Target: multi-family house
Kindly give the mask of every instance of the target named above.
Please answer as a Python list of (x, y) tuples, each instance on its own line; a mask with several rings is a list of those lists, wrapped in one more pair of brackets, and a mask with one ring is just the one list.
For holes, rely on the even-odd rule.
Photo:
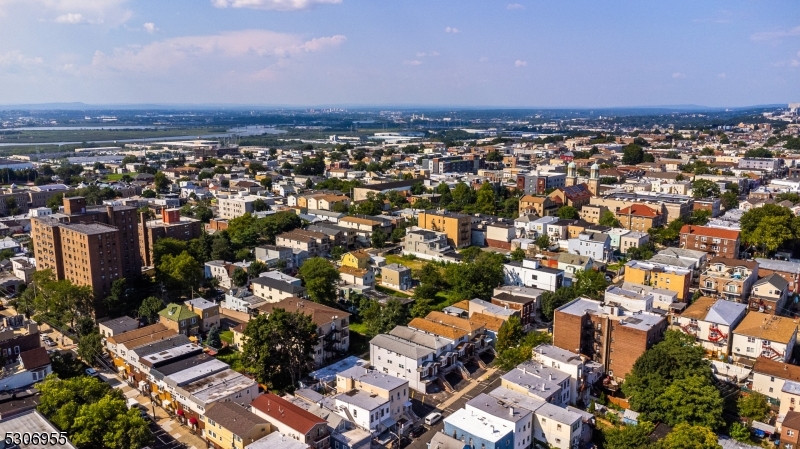
[(699, 289), (707, 296), (721, 297), (736, 302), (747, 302), (753, 285), (758, 278), (759, 268), (758, 262), (716, 257), (711, 259), (699, 279)]
[(685, 225), (681, 228), (680, 235), (680, 244), (681, 248), (702, 251), (709, 253), (712, 257), (719, 256), (734, 259), (739, 258), (740, 236), (740, 231), (736, 230), (702, 226)]
[(403, 246), (403, 255), (413, 255), (421, 259), (443, 261), (459, 261), (458, 257), (452, 246), (448, 242), (447, 234), (443, 232), (432, 231), (413, 227), (407, 231)]
[(583, 231), (575, 238), (568, 239), (568, 253), (591, 257), (592, 259), (600, 261), (608, 261), (612, 259), (611, 241), (609, 235), (605, 233), (589, 231)]
[(562, 270), (541, 266), (540, 261), (531, 259), (523, 259), (523, 262), (510, 262), (504, 265), (504, 272), (505, 284), (509, 285), (529, 287), (554, 292), (563, 285), (564, 277), (564, 273)]
[(782, 277), (787, 281), (789, 291), (793, 293), (798, 291), (797, 285), (800, 280), (800, 263), (796, 262), (759, 258), (754, 259), (759, 265), (759, 276), (767, 276), (771, 274), (776, 274)]
[(190, 311), (196, 313), (199, 317), (199, 324), (198, 328), (200, 333), (205, 334), (213, 327), (219, 328), (220, 320), (220, 311), (219, 304), (202, 298), (196, 298), (185, 301), (184, 304)]
[(797, 334), (797, 326), (793, 319), (754, 311), (750, 311), (733, 331), (733, 338), (731, 354), (735, 360), (743, 359), (748, 360), (753, 360), (759, 357), (763, 357), (786, 362), (791, 360)]
[(690, 263), (690, 266), (693, 271), (693, 278), (698, 278), (707, 265), (709, 258), (707, 253), (703, 251), (692, 250), (683, 248), (666, 248), (657, 252), (657, 255), (673, 257), (683, 260)]
[(700, 297), (679, 314), (673, 315), (672, 324), (679, 327), (683, 332), (694, 337), (702, 347), (716, 357), (726, 357), (730, 354), (731, 346), (733, 339), (731, 334), (744, 318), (747, 312), (747, 305), (709, 297)]
[(285, 270), (295, 268), (292, 248), (276, 246), (274, 245), (263, 245), (254, 248), (254, 253), (256, 260), (261, 261), (269, 267), (275, 267), (280, 264), (284, 265)]
[(381, 267), (381, 284), (387, 287), (397, 290), (408, 290), (412, 288), (413, 284), (412, 273), (410, 268), (399, 264), (393, 263)]
[(356, 250), (344, 254), (341, 259), (341, 265), (353, 268), (360, 269), (367, 269), (371, 260), (371, 255), (363, 250)]
[(445, 418), (443, 432), (471, 447), (479, 447), (487, 449), (500, 449), (513, 447), (514, 437), (514, 426), (506, 419), (498, 419), (492, 415), (475, 416), (474, 411), (463, 408)]
[[(372, 396), (381, 398), (387, 403), (387, 416), (397, 423), (413, 413), (409, 408), (410, 393), (407, 381), (375, 370), (356, 366), (336, 374), (336, 389), (340, 392), (347, 392), (355, 390), (364, 392)], [(384, 418), (383, 413), (380, 418)]]
[(254, 295), (263, 299), (269, 303), (273, 303), (278, 302), (286, 298), (294, 297), (298, 297), (302, 298), (306, 296), (306, 289), (299, 285), (270, 277), (258, 277), (251, 280), (251, 285)]
[(326, 234), (310, 231), (293, 230), (276, 236), (276, 246), (306, 251), (312, 257), (328, 253), (330, 249), (330, 242), (329, 238)]
[(392, 228), (392, 222), (375, 216), (358, 215), (356, 216), (347, 216), (340, 219), (338, 225), (355, 231), (356, 239), (362, 243), (369, 244), (371, 238), (373, 233), (378, 231), (382, 232), (387, 236), (391, 234)]
[(670, 306), (674, 303), (678, 302), (677, 295), (675, 291), (629, 282), (623, 282), (621, 288), (625, 290), (634, 292), (643, 295), (651, 295), (653, 298), (653, 307), (665, 310), (670, 310)]
[[(781, 360), (776, 360), (766, 357), (761, 356), (756, 358), (752, 368), (752, 390), (763, 394), (776, 401), (781, 400), (782, 391), (787, 382), (800, 383), (800, 367)], [(781, 403), (781, 410), (784, 410), (784, 405), (782, 400)], [(789, 403), (791, 407), (791, 399)]]
[(689, 289), (692, 278), (692, 274), (691, 270), (685, 268), (648, 261), (633, 260), (626, 263), (625, 268), (624, 280), (627, 282), (666, 289), (676, 292), (678, 300), (684, 300), (690, 298)]
[(781, 424), (780, 447), (787, 449), (795, 449), (800, 447), (800, 412), (790, 411), (785, 416)]
[(543, 344), (533, 348), (533, 360), (544, 366), (563, 372), (570, 377), (569, 388), (570, 403), (588, 404), (591, 387), (604, 375), (603, 366), (590, 360), (586, 360), (579, 354), (548, 344)]
[(369, 287), (375, 287), (375, 276), (373, 270), (355, 268), (348, 266), (341, 266), (338, 270), (342, 281), (348, 284)]
[(525, 287), (503, 286), (494, 289), (492, 297), (490, 301), (492, 304), (519, 312), (519, 317), (524, 328), (528, 328), (534, 324), (535, 315), (543, 293), (543, 290), (529, 288)]
[(284, 435), (306, 444), (313, 449), (330, 449), (330, 430), (326, 421), (290, 402), (272, 393), (266, 393), (256, 398), (251, 403), (251, 411), (258, 416), (265, 419)]
[(615, 215), (620, 224), (623, 228), (635, 231), (644, 232), (652, 228), (661, 226), (665, 224), (664, 217), (660, 210), (656, 209), (644, 204), (633, 204), (618, 210)]
[(518, 211), (520, 215), (527, 214), (535, 214), (539, 216), (556, 216), (559, 208), (555, 201), (546, 196), (542, 197), (530, 195), (526, 195), (519, 199), (519, 209)]
[(571, 396), (570, 375), (561, 371), (538, 362), (527, 361), (508, 372), (501, 377), (501, 386), (539, 399), (543, 401), (563, 407), (576, 400)]
[(247, 313), (251, 315), (257, 313), (257, 308), (266, 302), (263, 298), (253, 295), (251, 291), (245, 288), (240, 288), (236, 289), (232, 289), (225, 294), (225, 298), (220, 304), (222, 308), (239, 312)]
[(167, 327), (177, 333), (185, 335), (197, 335), (200, 331), (200, 323), (201, 319), (199, 313), (193, 312), (191, 308), (181, 304), (171, 304), (159, 312), (159, 321)]
[(217, 402), (208, 408), (202, 417), (204, 425), (203, 436), (208, 444), (215, 449), (244, 449), (254, 442), (270, 433), (271, 427), (268, 421), (248, 411), (243, 407), (237, 404), (229, 402)]
[(751, 310), (755, 310), (772, 314), (787, 314), (789, 305), (789, 284), (783, 277), (777, 274), (773, 273), (756, 281), (753, 285), (749, 302)]

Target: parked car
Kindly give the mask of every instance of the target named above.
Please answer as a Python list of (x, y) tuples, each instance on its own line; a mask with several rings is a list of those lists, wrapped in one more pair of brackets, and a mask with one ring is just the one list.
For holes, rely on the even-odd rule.
[(426, 431), (426, 429), (422, 426), (418, 426), (411, 430), (410, 435), (413, 438), (418, 438), (423, 435)]
[(439, 422), (442, 418), (442, 414), (438, 412), (432, 412), (424, 418), (424, 422), (425, 424), (430, 426), (434, 425)]
[(99, 374), (95, 369), (90, 367), (90, 368), (85, 369), (85, 373), (89, 376), (95, 377), (99, 376)]

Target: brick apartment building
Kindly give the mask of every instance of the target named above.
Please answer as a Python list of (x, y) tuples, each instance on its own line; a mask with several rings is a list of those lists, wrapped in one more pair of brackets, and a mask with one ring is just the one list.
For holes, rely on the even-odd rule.
[(67, 279), (77, 285), (91, 286), (95, 298), (95, 312), (97, 316), (105, 316), (102, 300), (109, 295), (113, 281), (122, 278), (135, 281), (141, 274), (141, 265), (135, 208), (127, 206), (110, 206), (87, 209), (85, 199), (81, 197), (64, 198), (64, 213), (58, 213), (43, 217), (34, 217), (31, 221), (31, 234), (34, 245), (34, 254), (38, 269), (51, 269), (58, 280)]
[(622, 380), (630, 372), (636, 360), (647, 350), (662, 340), (668, 324), (663, 317), (640, 313), (628, 313), (615, 306), (603, 305), (598, 301), (580, 297), (555, 310), (553, 329), (553, 344), (562, 349), (582, 354), (603, 365), (607, 373), (615, 379)]
[(139, 221), (138, 228), (140, 253), (143, 266), (154, 266), (153, 253), (153, 248), (156, 242), (163, 238), (173, 238), (179, 240), (187, 241), (199, 237), (202, 231), (202, 223), (197, 219), (186, 217), (182, 217), (179, 209), (163, 209), (161, 212), (161, 218), (147, 221), (142, 213)]
[(712, 257), (719, 256), (735, 259), (739, 257), (740, 239), (740, 231), (700, 226), (685, 225), (681, 228), (680, 235), (680, 248), (703, 251), (709, 253)]
[(665, 224), (664, 215), (658, 210), (643, 204), (633, 204), (616, 212), (616, 217), (623, 228), (635, 231), (646, 232), (651, 228), (655, 227), (659, 227)]

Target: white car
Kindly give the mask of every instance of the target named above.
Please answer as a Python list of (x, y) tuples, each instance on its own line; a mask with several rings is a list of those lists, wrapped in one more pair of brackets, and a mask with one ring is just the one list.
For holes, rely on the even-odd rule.
[(438, 412), (432, 412), (424, 418), (424, 422), (425, 424), (430, 426), (434, 425), (439, 422), (442, 418), (442, 414)]

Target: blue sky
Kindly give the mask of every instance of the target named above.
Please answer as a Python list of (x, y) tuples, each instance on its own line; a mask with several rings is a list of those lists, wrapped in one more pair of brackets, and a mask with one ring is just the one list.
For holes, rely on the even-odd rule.
[(0, 104), (83, 101), (91, 104), (146, 103), (240, 104), (313, 106), (330, 105), (393, 105), (537, 107), (596, 107), (692, 104), (715, 106), (739, 106), (800, 101), (800, 5), (797, 0), (609, 1), (584, 0), (512, 1), (385, 0), (0, 0)]

